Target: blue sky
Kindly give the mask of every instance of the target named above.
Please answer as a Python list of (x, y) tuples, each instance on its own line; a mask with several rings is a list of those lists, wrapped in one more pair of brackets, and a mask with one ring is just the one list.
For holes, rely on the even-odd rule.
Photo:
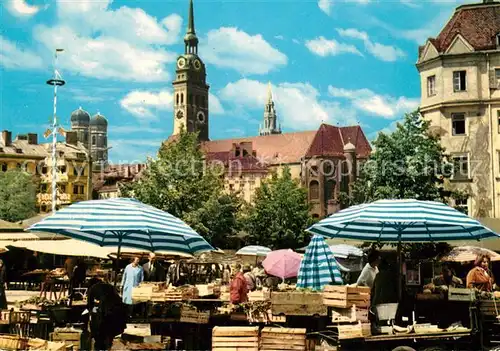
[[(415, 65), (418, 45), (424, 43), (427, 37), (436, 35), (449, 18), (459, 1), (365, 0), (338, 1), (332, 0), (307, 1), (217, 1), (195, 0), (195, 25), (200, 42), (199, 55), (206, 63), (210, 93), (210, 138), (215, 139), (255, 135), (262, 118), (268, 80), (272, 85), (278, 115), (284, 131), (312, 130), (322, 122), (338, 125), (360, 124), (371, 139), (381, 130), (390, 130), (405, 112), (416, 109), (420, 98), (419, 78)], [(0, 128), (18, 133), (37, 132), (42, 140), (52, 114), (52, 89), (44, 83), (51, 75), (54, 48), (64, 48), (65, 52), (60, 56), (59, 69), (67, 83), (58, 93), (58, 115), (63, 126), (68, 127), (71, 112), (81, 106), (92, 114), (99, 112), (109, 119), (110, 162), (144, 161), (147, 155), (154, 155), (161, 141), (170, 136), (172, 128), (171, 83), (177, 55), (183, 52), (182, 38), (186, 27), (188, 1), (146, 0), (137, 1), (103, 0), (4, 0), (0, 5), (1, 30), (0, 38)]]

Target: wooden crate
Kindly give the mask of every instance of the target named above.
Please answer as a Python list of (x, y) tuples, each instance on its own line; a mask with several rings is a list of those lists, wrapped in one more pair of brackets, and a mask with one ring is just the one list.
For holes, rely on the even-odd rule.
[(223, 327), (215, 326), (212, 331), (212, 351), (259, 351), (259, 327)]
[(28, 343), (29, 339), (27, 338), (23, 338), (17, 335), (1, 334), (0, 337), (0, 349), (3, 350), (24, 350), (28, 349)]
[(278, 315), (273, 315), (271, 310), (269, 309), (266, 313), (262, 313), (262, 312), (257, 315), (255, 313), (251, 314), (247, 314), (248, 321), (251, 323), (286, 323), (286, 316)]
[(201, 312), (194, 309), (192, 309), (182, 308), (179, 321), (183, 323), (204, 324), (208, 324), (209, 322), (210, 316), (210, 312)]
[(327, 316), (327, 307), (322, 302), (322, 294), (313, 292), (295, 292), (271, 292), (270, 297), (273, 314), (278, 315), (282, 314), (287, 315), (308, 316), (312, 316), (316, 315), (321, 316)]
[(10, 310), (0, 310), (0, 324), (9, 324), (10, 322)]
[(267, 301), (270, 299), (270, 295), (269, 291), (259, 290), (261, 291), (253, 291), (248, 293), (248, 299), (250, 302), (257, 301)]
[(469, 301), (467, 302), (475, 301), (475, 291), (472, 289), (461, 288), (457, 288), (449, 287), (448, 290), (448, 300), (451, 301)]
[(154, 286), (152, 285), (140, 285), (140, 286), (132, 288), (132, 299), (135, 301), (150, 301), (153, 293)]
[(345, 309), (337, 308), (332, 308), (332, 323), (354, 323), (359, 321), (364, 322), (368, 322), (368, 315), (369, 313), (368, 308), (360, 308), (354, 305), (350, 308)]
[(260, 345), (260, 350), (265, 351), (292, 350), (290, 351), (302, 351), (306, 349), (306, 328), (284, 328), (266, 327), (261, 330)]
[(14, 311), (10, 313), (10, 322), (11, 324), (24, 323), (30, 323), (31, 317), (31, 312), (14, 312)]
[(230, 301), (230, 293), (228, 292), (221, 292), (219, 299), (222, 301)]
[(371, 335), (371, 327), (370, 323), (364, 323), (358, 322), (358, 324), (348, 325), (341, 325), (337, 326), (338, 330), (338, 340), (363, 338)]
[[(491, 299), (483, 299), (479, 301), (479, 309), (480, 313), (485, 320), (496, 320), (496, 316), (500, 314), (500, 300), (498, 299), (494, 301)], [(496, 309), (495, 306), (495, 301), (496, 303)]]
[(49, 337), (50, 341), (57, 342), (62, 342), (67, 346), (73, 346), (73, 350), (78, 350), (80, 349), (81, 337), (81, 331), (55, 331), (51, 333), (50, 333)]
[(324, 288), (323, 294), (323, 304), (327, 306), (337, 307), (342, 308), (349, 308), (355, 305), (361, 308), (368, 308), (370, 304), (370, 287), (361, 287), (339, 286), (329, 285)]

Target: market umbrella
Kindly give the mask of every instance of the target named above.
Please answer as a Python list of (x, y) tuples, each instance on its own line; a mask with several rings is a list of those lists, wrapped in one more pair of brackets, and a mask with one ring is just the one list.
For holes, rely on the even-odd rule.
[(415, 242), (444, 242), (456, 240), (478, 240), (490, 237), (500, 237), (496, 233), (464, 214), (442, 203), (431, 201), (409, 200), (380, 200), (347, 208), (336, 213), (324, 219), (307, 229), (310, 233), (322, 235), (329, 238), (340, 238), (373, 242), (398, 243), (398, 259), (400, 256), (402, 243)]
[(300, 265), (298, 276), (297, 287), (302, 288), (308, 288), (315, 291), (322, 290), (327, 284), (343, 284), (340, 271), (337, 263), (329, 247), (322, 236), (318, 235), (314, 235), (306, 250), (304, 257)]
[(295, 277), (297, 276), (302, 258), (299, 254), (290, 249), (281, 249), (283, 250), (278, 250), (268, 253), (265, 259), (262, 263), (266, 273), (283, 279)]
[(459, 247), (455, 247), (448, 253), (439, 260), (446, 262), (470, 262), (475, 261), (476, 257), (481, 254), (489, 257), (491, 261), (500, 261), (500, 255), (494, 251), (479, 247), (471, 246), (463, 246)]
[(246, 246), (242, 248), (236, 252), (236, 255), (240, 255), (257, 256), (265, 257), (270, 251), (271, 253), (271, 249), (266, 247), (254, 245), (250, 245), (252, 246)]
[(128, 248), (160, 253), (165, 252), (172, 254), (177, 253), (182, 256), (194, 254), (198, 252), (215, 250), (212, 246), (184, 222), (168, 213), (142, 203), (138, 200), (127, 198), (116, 198), (114, 199), (82, 201), (71, 205), (62, 209), (31, 226), (29, 230), (41, 231), (59, 234), (101, 246), (108, 246), (117, 247), (117, 257), (119, 258), (122, 248)]

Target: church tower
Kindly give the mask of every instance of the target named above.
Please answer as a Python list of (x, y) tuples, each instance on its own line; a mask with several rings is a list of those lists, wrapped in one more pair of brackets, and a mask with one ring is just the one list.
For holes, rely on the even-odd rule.
[(198, 55), (198, 39), (195, 32), (193, 4), (193, 0), (190, 0), (187, 31), (184, 38), (185, 48), (185, 53), (177, 58), (176, 76), (173, 82), (174, 92), (174, 122), (173, 135), (180, 134), (181, 127), (190, 132), (199, 132), (199, 137), (200, 141), (209, 141), (209, 122), (208, 95), (209, 85), (206, 84), (206, 70), (205, 65)]
[(259, 129), (259, 135), (281, 134), (281, 126), (279, 126), (277, 120), (277, 116), (274, 103), (272, 96), (271, 84), (269, 81), (268, 86), (267, 101), (265, 106), (264, 115), (264, 126), (261, 125)]

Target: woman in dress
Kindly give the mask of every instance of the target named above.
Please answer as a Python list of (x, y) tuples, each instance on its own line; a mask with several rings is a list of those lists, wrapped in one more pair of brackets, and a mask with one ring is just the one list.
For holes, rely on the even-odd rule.
[(479, 254), (476, 259), (474, 268), (470, 270), (466, 278), (467, 288), (475, 288), (481, 291), (490, 292), (493, 290), (494, 280), (493, 276), (489, 268), (490, 260), (489, 256), (483, 254)]
[(137, 286), (142, 282), (144, 278), (143, 269), (139, 264), (139, 257), (134, 257), (131, 263), (125, 267), (122, 279), (122, 299), (125, 304), (129, 306), (129, 311), (133, 312), (132, 311), (133, 307), (132, 294), (132, 289)]

